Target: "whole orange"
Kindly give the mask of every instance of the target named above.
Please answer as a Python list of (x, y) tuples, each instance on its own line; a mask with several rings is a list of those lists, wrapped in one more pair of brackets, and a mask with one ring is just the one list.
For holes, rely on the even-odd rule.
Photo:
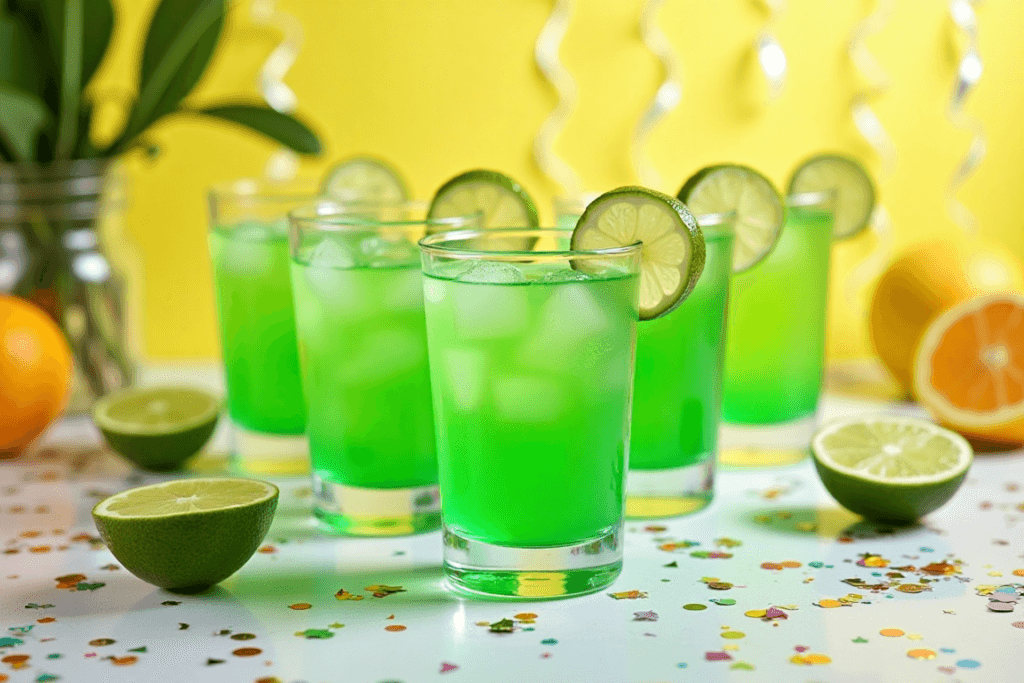
[(65, 407), (70, 393), (73, 366), (72, 355), (62, 332), (48, 315), (35, 305), (23, 299), (0, 294), (0, 458), (17, 454), (58, 417)]

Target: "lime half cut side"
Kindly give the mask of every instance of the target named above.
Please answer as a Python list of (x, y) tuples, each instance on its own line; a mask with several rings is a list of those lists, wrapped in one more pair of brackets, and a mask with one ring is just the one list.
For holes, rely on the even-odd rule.
[(870, 176), (861, 163), (851, 157), (837, 154), (821, 154), (813, 157), (802, 163), (792, 175), (788, 190), (790, 196), (821, 194), (826, 201), (830, 198), (834, 215), (833, 238), (839, 240), (850, 238), (868, 226), (875, 206), (875, 189)]
[(345, 202), (396, 203), (408, 200), (410, 196), (406, 183), (396, 169), (385, 161), (369, 156), (357, 156), (345, 160), (332, 167), (325, 176), (323, 187), (324, 194), (334, 200)]
[(641, 187), (622, 187), (603, 194), (590, 203), (578, 221), (571, 238), (571, 249), (576, 250), (593, 250), (627, 246), (642, 242), (640, 272), (640, 320), (650, 320), (668, 314), (682, 303), (693, 289), (703, 269), (705, 254), (705, 242), (697, 221), (685, 205), (673, 197)]
[(688, 179), (678, 193), (678, 197), (699, 219), (704, 216), (731, 216), (735, 232), (733, 260), (733, 271), (740, 272), (749, 269), (765, 258), (775, 245), (783, 225), (785, 214), (783, 199), (773, 184), (759, 172), (746, 166), (735, 164), (721, 164), (704, 168)]
[(141, 467), (153, 470), (175, 469), (185, 460), (199, 451), (209, 439), (215, 429), (221, 407), (220, 399), (206, 392), (188, 387), (172, 386), (142, 389), (130, 389), (103, 397), (93, 405), (93, 419), (111, 448)]
[(838, 419), (822, 427), (814, 437), (811, 445), (816, 467), (823, 484), (838, 502), (851, 511), (880, 522), (909, 523), (938, 508), (949, 500), (963, 481), (973, 460), (973, 450), (964, 438), (929, 421), (899, 416), (871, 416)]
[(183, 479), (135, 488), (110, 496), (95, 506), (91, 514), (100, 534), (113, 554), (125, 568), (141, 579), (166, 589), (182, 592), (195, 592), (220, 582), (241, 568), (253, 554), (268, 532), (277, 506), (279, 491), (273, 484), (255, 480), (225, 478), (221, 479)]
[[(477, 215), (482, 229), (513, 228), (536, 228), (539, 224), (538, 214), (534, 201), (523, 187), (509, 176), (493, 170), (475, 169), (458, 175), (448, 181), (436, 192), (428, 211), (428, 218), (432, 220)], [(536, 242), (535, 238), (487, 239), (486, 248), (492, 251), (530, 251)], [(441, 222), (427, 227), (428, 234), (442, 232), (447, 229)]]

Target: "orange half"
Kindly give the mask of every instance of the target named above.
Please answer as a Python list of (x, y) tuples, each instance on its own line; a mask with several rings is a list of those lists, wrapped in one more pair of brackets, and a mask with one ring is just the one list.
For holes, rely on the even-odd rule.
[(1024, 443), (1024, 295), (1007, 293), (980, 295), (952, 307), (930, 323), (915, 353), (914, 390), (920, 402), (944, 424), (966, 435), (993, 441), (1018, 444)]

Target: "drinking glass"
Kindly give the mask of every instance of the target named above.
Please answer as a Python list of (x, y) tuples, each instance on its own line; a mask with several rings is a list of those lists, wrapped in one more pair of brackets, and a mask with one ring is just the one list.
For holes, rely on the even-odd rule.
[(305, 436), (306, 412), (300, 377), (288, 251), (287, 212), (298, 205), (310, 202), (317, 192), (313, 183), (273, 184), (255, 180), (239, 180), (214, 187), (207, 193), (211, 225), (209, 239), (226, 381), (232, 440), (232, 467), (253, 474), (300, 474), (308, 471), (308, 444)]
[(505, 229), (485, 231), (459, 231), (429, 236), (421, 241), (427, 333), (437, 438), (444, 535), (444, 570), (451, 585), (467, 593), (542, 598), (593, 592), (610, 583), (621, 570), (622, 532), (637, 319), (640, 245), (590, 251), (533, 249), (566, 243), (572, 231), (551, 229)]
[(435, 436), (428, 367), (422, 279), (417, 242), (427, 231), (478, 226), (478, 217), (426, 220), (426, 204), (365, 205), (324, 202), (291, 211), (291, 267), (302, 374), (307, 405), (315, 516), (333, 528), (351, 535), (399, 535), (435, 530), (440, 523)]
[(788, 197), (786, 221), (776, 246), (763, 261), (733, 278), (726, 337), (721, 462), (734, 466), (751, 467), (791, 464), (806, 457), (817, 422), (816, 412), (822, 386), (825, 351), (826, 308), (833, 223), (833, 196), (828, 193), (807, 193)]

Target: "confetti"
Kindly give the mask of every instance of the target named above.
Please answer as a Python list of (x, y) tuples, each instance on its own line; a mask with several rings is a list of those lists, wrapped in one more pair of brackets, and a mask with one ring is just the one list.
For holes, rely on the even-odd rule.
[(24, 641), (20, 639), (11, 637), (2, 637), (0, 640), (0, 648), (9, 647), (13, 647), (18, 645), (22, 645)]
[(1016, 621), (1018, 622), (1014, 622), (1010, 625), (1017, 628), (1024, 629), (1024, 621)]
[(188, 629), (190, 625), (186, 623), (182, 622), (179, 622), (179, 630), (186, 630)]
[(106, 638), (100, 638), (89, 641), (89, 645), (94, 647), (98, 647), (107, 646), (115, 643), (116, 641), (112, 639)]
[(20, 669), (28, 666), (26, 662), (30, 659), (30, 655), (20, 654), (11, 654), (13, 655), (8, 655), (0, 659), (0, 662), (10, 665), (12, 669)]
[(915, 594), (927, 591), (931, 591), (931, 587), (919, 584), (903, 584), (896, 586), (896, 590), (903, 593)]
[(171, 600), (168, 600), (161, 602), (161, 605), (168, 606), (176, 606), (182, 604), (178, 601)]
[(451, 663), (443, 661), (440, 666), (439, 673), (443, 674), (459, 669), (458, 665)]
[(395, 593), (406, 592), (406, 590), (400, 586), (376, 585), (366, 586), (364, 590), (372, 592), (374, 598), (383, 598)]
[(75, 587), (76, 590), (81, 591), (92, 591), (96, 590), (105, 586), (106, 584), (102, 582), (96, 582), (92, 583), (84, 582), (79, 582)]
[(767, 615), (767, 610), (749, 610), (744, 613), (746, 617), (757, 618), (763, 618)]
[(670, 542), (659, 545), (658, 548), (663, 551), (669, 552), (673, 552), (677, 550), (686, 549), (699, 545), (699, 542), (685, 540), (683, 541)]
[(625, 591), (613, 593), (608, 593), (609, 596), (616, 600), (631, 599), (636, 599), (647, 598), (648, 594), (645, 592), (637, 590), (632, 590), (628, 591)]
[(995, 612), (1011, 612), (1014, 610), (1014, 606), (1012, 603), (1008, 603), (993, 601), (988, 602), (988, 610)]
[(394, 625), (389, 625), (384, 628), (385, 631), (394, 632), (398, 632), (406, 630), (407, 628), (406, 626), (398, 624), (392, 624)]
[(800, 654), (792, 656), (789, 661), (792, 663), (800, 665), (823, 665), (831, 663), (831, 658), (825, 655), (819, 654), (798, 655)]
[(725, 599), (711, 599), (712, 603), (722, 606), (731, 606), (736, 604), (736, 600), (727, 598)]
[(701, 559), (727, 559), (733, 557), (733, 554), (724, 552), (712, 551), (692, 551), (689, 556)]
[(726, 582), (711, 581), (707, 583), (708, 588), (714, 590), (728, 590), (733, 588), (733, 584)]
[(974, 669), (980, 667), (981, 663), (975, 660), (969, 659), (964, 659), (956, 662), (956, 666), (961, 668)]
[(256, 634), (246, 633), (238, 633), (230, 636), (232, 640), (240, 641), (251, 640), (256, 638)]
[(216, 659), (212, 658), (208, 658), (205, 665), (209, 666), (224, 663), (225, 660)]
[(865, 643), (869, 642), (868, 640), (862, 637), (859, 636), (853, 639), (852, 638), (852, 642), (857, 643)]
[(238, 657), (249, 657), (258, 655), (262, 653), (262, 649), (251, 647), (247, 647), (243, 648), (239, 648), (232, 651), (232, 654)]
[(649, 525), (644, 527), (644, 531), (651, 532), (663, 532), (667, 530), (667, 527), (662, 525)]
[(921, 660), (928, 660), (935, 659), (937, 655), (935, 651), (928, 649), (912, 649), (907, 652), (907, 656), (912, 659)]
[(308, 639), (326, 639), (334, 637), (334, 633), (325, 629), (307, 629), (303, 631), (296, 632), (296, 636), (304, 637)]
[(546, 645), (554, 645), (558, 643), (557, 639), (552, 638), (548, 638), (541, 641), (541, 644)]
[(726, 631), (720, 634), (722, 638), (731, 639), (741, 639), (746, 637), (746, 634), (741, 632), (735, 631)]
[(813, 604), (817, 606), (824, 608), (835, 608), (842, 607), (843, 603), (837, 600), (831, 599), (823, 599), (818, 602)]
[(705, 661), (731, 661), (732, 657), (726, 652), (723, 651), (719, 652), (705, 652)]
[(856, 562), (857, 565), (865, 567), (882, 568), (888, 567), (891, 561), (879, 555), (870, 553), (865, 553), (861, 555), (861, 559)]
[(656, 622), (658, 619), (658, 614), (652, 611), (644, 611), (640, 612), (635, 612), (633, 621), (637, 621)]
[(145, 646), (140, 646), (142, 647), (133, 648), (128, 650), (128, 652), (141, 653), (147, 653), (148, 651), (147, 647)]
[(363, 600), (365, 596), (360, 595), (356, 595), (349, 592), (342, 588), (338, 590), (335, 594), (336, 599), (341, 600), (352, 600), (354, 601)]
[[(60, 680), (60, 676), (52, 674), (43, 673), (38, 675), (35, 679), (35, 683), (48, 683)], [(0, 681), (5, 680), (7, 677), (0, 679)]]
[(678, 568), (678, 564), (677, 561), (673, 561), (669, 563), (662, 566), (668, 568)]
[(738, 540), (726, 537), (715, 539), (714, 543), (719, 547), (732, 548), (737, 547), (742, 545), (742, 542)]
[(133, 656), (119, 657), (115, 657), (113, 656), (109, 658), (114, 665), (121, 666), (127, 666), (135, 664), (138, 660), (138, 658)]
[(493, 633), (512, 633), (515, 628), (514, 622), (510, 619), (507, 618), (488, 624), (489, 630)]
[(753, 665), (746, 662), (736, 662), (730, 666), (730, 669), (737, 670), (745, 670), (752, 671), (756, 669)]
[(296, 603), (289, 605), (289, 608), (295, 610), (308, 610), (313, 606), (309, 603)]
[(45, 609), (52, 608), (55, 606), (51, 604), (45, 604), (29, 603), (25, 605), (25, 609)]
[(896, 628), (886, 628), (879, 631), (880, 635), (887, 637), (900, 637), (906, 634), (903, 630)]
[(534, 613), (517, 613), (513, 618), (520, 621), (525, 622), (529, 622), (531, 623), (537, 619), (538, 615)]
[(706, 605), (698, 603), (690, 603), (683, 606), (683, 610), (684, 609), (691, 611), (701, 611), (707, 609)]

